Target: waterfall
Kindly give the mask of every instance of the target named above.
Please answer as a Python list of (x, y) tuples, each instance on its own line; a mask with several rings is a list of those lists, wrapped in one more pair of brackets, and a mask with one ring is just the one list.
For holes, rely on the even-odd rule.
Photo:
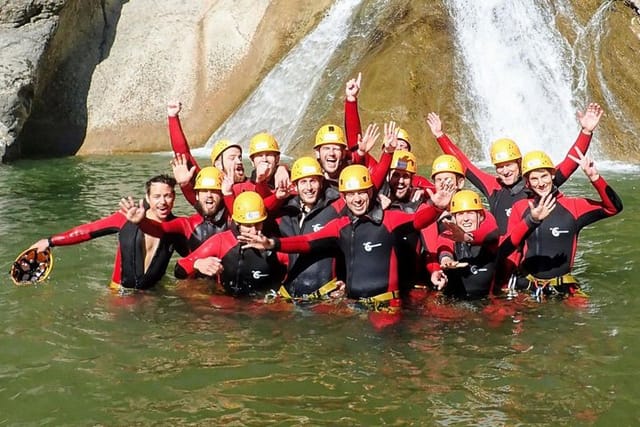
[(257, 88), (247, 99), (208, 140), (205, 147), (194, 151), (208, 154), (215, 141), (223, 138), (238, 142), (246, 147), (250, 138), (258, 132), (267, 131), (273, 134), (279, 142), (281, 151), (285, 152), (322, 76), (328, 63), (337, 47), (343, 42), (349, 33), (351, 23), (362, 0), (337, 0), (314, 30), (305, 37), (263, 80)]
[(460, 92), (458, 98), (460, 113), (473, 130), (475, 138), (481, 143), (488, 158), (488, 148), (494, 140), (503, 137), (514, 139), (519, 145), (523, 153), (535, 149), (544, 149), (556, 162), (561, 160), (576, 137), (579, 130), (575, 113), (578, 108), (584, 108), (587, 101), (584, 81), (579, 81), (585, 74), (583, 62), (575, 60), (572, 47), (557, 29), (552, 7), (544, 1), (534, 2), (527, 0), (485, 0), (481, 1), (452, 0), (445, 2), (453, 21), (455, 34), (457, 79)]

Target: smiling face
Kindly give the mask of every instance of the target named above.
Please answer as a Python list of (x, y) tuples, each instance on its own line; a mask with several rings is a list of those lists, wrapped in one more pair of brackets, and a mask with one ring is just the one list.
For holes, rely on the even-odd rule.
[(482, 211), (464, 211), (453, 214), (453, 218), (456, 224), (462, 228), (466, 232), (472, 232), (478, 229), (479, 225), (483, 221), (484, 217)]
[(373, 193), (371, 189), (367, 189), (365, 190), (360, 190), (345, 192), (343, 194), (347, 207), (351, 212), (355, 216), (359, 216), (363, 215), (367, 212), (371, 199)]
[(211, 190), (208, 189), (204, 190), (196, 190), (196, 198), (198, 201), (200, 209), (200, 213), (204, 216), (211, 216), (215, 214), (218, 210), (221, 205), (222, 195), (219, 190)]
[(535, 192), (538, 196), (542, 197), (550, 193), (553, 189), (553, 180), (554, 176), (549, 169), (537, 169), (537, 170), (530, 171), (526, 177), (527, 184), (529, 188)]
[(339, 170), (344, 152), (342, 146), (338, 144), (324, 144), (316, 148), (317, 156), (319, 162), (324, 172), (330, 177), (334, 179), (338, 177)]
[(513, 160), (509, 161), (495, 164), (496, 174), (499, 180), (506, 186), (510, 186), (516, 183), (520, 177), (520, 162)]
[(167, 184), (159, 182), (150, 183), (146, 196), (146, 200), (149, 205), (148, 216), (152, 219), (163, 221), (170, 215), (174, 205), (175, 197), (174, 188)]
[(296, 186), (299, 197), (301, 201), (305, 206), (310, 207), (314, 205), (317, 201), (320, 193), (321, 183), (321, 178), (314, 176), (307, 177), (301, 178), (296, 181)]
[(389, 174), (388, 181), (394, 198), (398, 200), (404, 200), (410, 196), (411, 188), (411, 182), (413, 174), (405, 170), (392, 170)]

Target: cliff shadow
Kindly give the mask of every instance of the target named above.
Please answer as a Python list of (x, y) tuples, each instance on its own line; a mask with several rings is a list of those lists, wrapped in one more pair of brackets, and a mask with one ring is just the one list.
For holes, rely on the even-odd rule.
[(69, 0), (60, 13), (58, 27), (52, 37), (39, 66), (37, 82), (34, 92), (32, 110), (17, 141), (22, 157), (39, 158), (74, 155), (80, 148), (86, 136), (88, 115), (87, 110), (87, 99), (93, 73), (100, 62), (108, 57), (115, 38), (116, 30), (123, 6), (129, 0)]

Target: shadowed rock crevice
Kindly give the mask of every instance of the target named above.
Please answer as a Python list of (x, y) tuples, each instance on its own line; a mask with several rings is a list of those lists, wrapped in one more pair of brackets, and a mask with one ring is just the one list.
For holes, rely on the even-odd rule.
[(22, 157), (50, 157), (72, 155), (76, 153), (84, 141), (87, 127), (87, 97), (93, 73), (97, 65), (108, 56), (115, 37), (116, 26), (124, 1), (90, 0), (76, 0), (68, 2), (60, 13), (58, 25), (40, 65), (32, 110), (17, 141)]

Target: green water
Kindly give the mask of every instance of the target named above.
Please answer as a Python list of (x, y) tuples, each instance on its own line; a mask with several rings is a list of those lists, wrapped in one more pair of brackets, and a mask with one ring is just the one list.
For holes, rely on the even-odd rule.
[[(124, 298), (107, 291), (116, 243), (113, 235), (75, 246), (55, 248), (56, 264), (48, 283), (35, 287), (14, 287), (6, 273), (18, 252), (42, 237), (111, 213), (121, 195), (141, 195), (145, 179), (159, 172), (170, 172), (166, 156), (134, 157), (96, 157), (22, 162), (0, 168), (0, 266), (3, 272), (0, 289), (0, 425), (382, 425), (533, 425), (637, 425), (640, 421), (640, 291), (634, 274), (640, 261), (639, 224), (635, 216), (640, 204), (636, 172), (604, 172), (626, 203), (622, 215), (596, 224), (583, 231), (575, 271), (591, 296), (588, 307), (574, 308), (557, 301), (528, 308), (499, 324), (491, 324), (475, 305), (452, 306), (453, 316), (408, 312), (401, 324), (380, 332), (360, 315), (330, 315), (301, 310), (290, 312), (261, 312), (248, 304), (225, 310), (212, 307), (204, 293), (191, 295), (168, 274), (156, 292)], [(577, 176), (564, 187), (567, 194), (594, 194), (585, 179)], [(186, 203), (179, 198), (176, 213), (189, 213)]]

